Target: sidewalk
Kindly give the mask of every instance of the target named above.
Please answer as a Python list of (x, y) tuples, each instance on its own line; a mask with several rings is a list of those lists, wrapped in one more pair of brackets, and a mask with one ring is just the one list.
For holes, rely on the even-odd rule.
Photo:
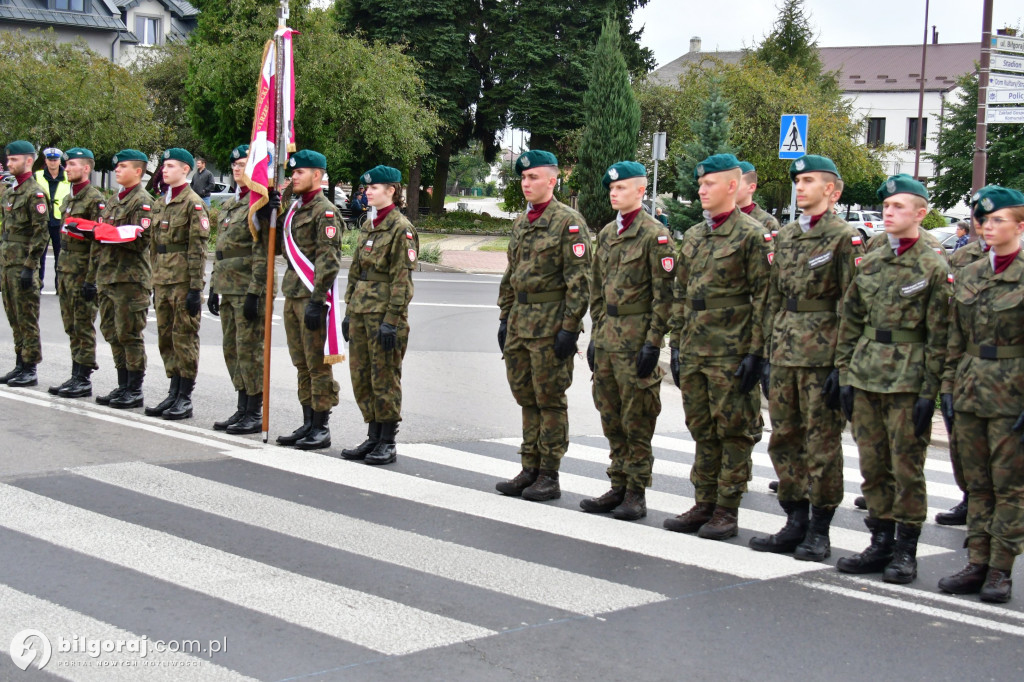
[(441, 264), (447, 267), (455, 268), (468, 273), (477, 274), (503, 274), (507, 265), (507, 253), (501, 252), (479, 251), (480, 246), (494, 240), (494, 236), (458, 235), (433, 243), (442, 250)]

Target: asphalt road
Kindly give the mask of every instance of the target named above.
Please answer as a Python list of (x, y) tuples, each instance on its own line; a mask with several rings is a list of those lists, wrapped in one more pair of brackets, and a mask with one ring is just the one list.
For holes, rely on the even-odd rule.
[[(43, 296), (44, 357), (39, 388), (0, 390), (0, 680), (413, 680), (630, 679), (657, 680), (927, 679), (1014, 680), (1024, 678), (1024, 596), (1003, 607), (937, 593), (936, 580), (962, 567), (964, 530), (927, 524), (921, 537), (919, 580), (906, 588), (838, 574), (835, 559), (860, 550), (869, 542), (861, 513), (850, 504), (858, 491), (856, 446), (844, 444), (847, 499), (835, 518), (832, 559), (817, 565), (748, 550), (750, 536), (779, 529), (784, 518), (766, 484), (773, 476), (764, 439), (754, 450), (754, 477), (740, 513), (740, 537), (721, 544), (664, 532), (660, 522), (692, 504), (688, 471), (694, 457), (676, 388), (664, 383), (648, 518), (633, 524), (581, 513), (577, 502), (607, 489), (605, 444), (589, 394), (589, 373), (581, 359), (570, 395), (571, 447), (562, 467), (562, 499), (541, 505), (496, 495), (493, 482), (517, 472), (518, 409), (508, 392), (495, 342), (497, 277), (418, 273), (404, 380), (406, 403), (397, 464), (378, 469), (328, 456), (363, 435), (344, 365), (336, 369), (343, 401), (331, 419), (335, 447), (324, 453), (304, 453), (212, 431), (209, 424), (231, 412), (235, 403), (219, 351), (219, 324), (205, 313), (195, 419), (174, 423), (46, 395), (45, 386), (64, 379), (69, 366), (55, 297)], [(282, 329), (277, 325), (273, 345), (272, 434), (294, 427), (299, 415)], [(927, 465), (931, 513), (954, 504), (958, 495), (943, 451), (934, 448)], [(146, 395), (152, 403), (166, 390), (151, 325)], [(45, 648), (35, 629), (49, 641), (51, 657), (44, 669), (21, 672), (7, 652), (41, 655)], [(102, 342), (97, 388), (109, 389), (113, 372)], [(0, 371), (13, 355), (5, 320), (0, 323)]]

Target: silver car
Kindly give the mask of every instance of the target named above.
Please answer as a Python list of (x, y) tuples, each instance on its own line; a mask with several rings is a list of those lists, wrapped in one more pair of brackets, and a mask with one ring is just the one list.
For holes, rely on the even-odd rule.
[(837, 214), (861, 233), (865, 240), (869, 239), (876, 234), (884, 232), (884, 225), (882, 217), (878, 212), (855, 210), (847, 213), (841, 211)]

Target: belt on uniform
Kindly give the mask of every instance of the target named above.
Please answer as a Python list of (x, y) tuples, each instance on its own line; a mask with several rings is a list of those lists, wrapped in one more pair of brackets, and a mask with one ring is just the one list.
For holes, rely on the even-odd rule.
[(652, 308), (650, 302), (642, 302), (638, 303), (621, 305), (611, 304), (606, 304), (606, 311), (608, 316), (613, 317), (625, 316), (641, 314), (651, 312)]
[(818, 299), (810, 300), (791, 297), (786, 299), (786, 310), (790, 312), (834, 312), (836, 309), (837, 299)]
[(250, 256), (252, 253), (252, 246), (240, 247), (230, 249), (218, 250), (215, 252), (216, 260), (221, 260), (235, 258), (241, 258)]
[(517, 292), (517, 302), (526, 304), (539, 303), (561, 302), (565, 297), (565, 290), (552, 290), (554, 291), (537, 292), (533, 293), (523, 292)]
[(156, 245), (156, 253), (161, 254), (183, 252), (187, 251), (188, 245), (186, 244), (170, 244), (166, 245)]
[(390, 278), (387, 274), (378, 272), (375, 270), (367, 270), (363, 269), (360, 273), (359, 279), (363, 281), (382, 282), (390, 282)]
[(717, 309), (741, 305), (749, 304), (751, 299), (749, 294), (743, 294), (734, 296), (704, 299), (688, 299), (694, 311), (699, 311)]
[(75, 239), (68, 239), (64, 248), (73, 253), (89, 253), (91, 250), (91, 243)]
[(980, 345), (968, 342), (966, 350), (968, 354), (982, 359), (991, 360), (1009, 359), (1024, 358), (1024, 345), (1011, 345), (1007, 346), (989, 345)]
[(926, 339), (925, 331), (920, 330), (879, 330), (865, 324), (863, 331), (863, 336), (870, 339), (883, 343), (889, 344), (894, 343), (924, 343)]
[(3, 237), (3, 241), (6, 241), (18, 243), (31, 243), (31, 237), (24, 235), (5, 233)]

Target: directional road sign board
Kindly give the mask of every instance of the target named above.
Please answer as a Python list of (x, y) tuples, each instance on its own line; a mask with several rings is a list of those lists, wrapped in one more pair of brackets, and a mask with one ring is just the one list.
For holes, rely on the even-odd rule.
[(987, 100), (989, 103), (1004, 104), (1024, 104), (1024, 89), (1016, 90), (992, 90), (987, 93)]
[(1024, 73), (1024, 56), (1006, 54), (994, 53), (991, 55), (990, 68), (993, 70), (1017, 72), (1018, 73)]
[(992, 36), (991, 43), (992, 48), (1010, 52), (1020, 53), (1024, 53), (1024, 39), (1007, 36)]
[(1024, 123), (1024, 107), (1003, 107), (999, 108), (987, 108), (986, 121), (989, 124), (1006, 123)]
[(988, 91), (996, 90), (1009, 89), (1013, 90), (1024, 89), (1024, 76), (1016, 76), (1000, 73), (990, 73)]
[(781, 116), (780, 124), (779, 159), (797, 159), (807, 154), (808, 114), (786, 114)]

